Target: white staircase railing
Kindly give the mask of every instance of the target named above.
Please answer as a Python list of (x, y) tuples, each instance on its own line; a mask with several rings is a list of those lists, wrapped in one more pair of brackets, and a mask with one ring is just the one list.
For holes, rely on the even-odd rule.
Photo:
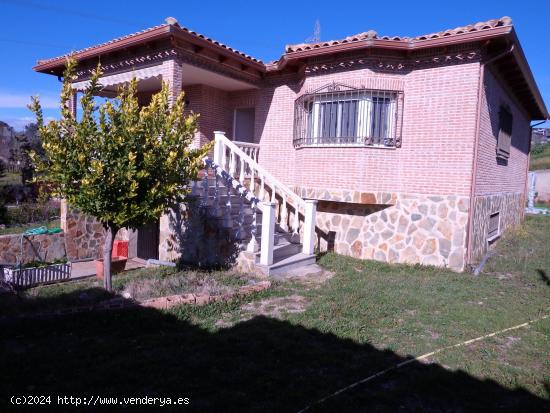
[(256, 162), (258, 162), (260, 146), (261, 145), (247, 142), (236, 141), (232, 141), (235, 145)]
[[(291, 238), (293, 242), (300, 243), (300, 232), (302, 232), (302, 253), (309, 255), (314, 254), (316, 207), (317, 201), (303, 199), (259, 165), (257, 159), (259, 150), (258, 145), (240, 142), (232, 142), (225, 136), (225, 132), (215, 131), (214, 163), (220, 170), (237, 180), (241, 188), (240, 193), (244, 196), (244, 188), (248, 194), (248, 198), (253, 197), (261, 201), (258, 206), (263, 215), (262, 233), (260, 257), (260, 265), (273, 265), (273, 255), (275, 224), (279, 224), (282, 229), (293, 232)], [(253, 236), (251, 243), (256, 242)], [(303, 220), (303, 227), (299, 224)], [(269, 228), (263, 228), (267, 224)]]

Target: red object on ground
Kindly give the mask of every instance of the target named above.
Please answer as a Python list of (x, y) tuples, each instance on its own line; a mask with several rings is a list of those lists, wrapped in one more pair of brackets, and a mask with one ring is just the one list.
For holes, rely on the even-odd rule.
[(128, 258), (128, 241), (119, 240), (115, 240), (113, 245), (112, 256), (113, 257), (124, 257)]
[[(125, 267), (127, 261), (127, 257), (113, 256), (111, 262), (111, 274), (114, 275), (123, 271)], [(103, 279), (104, 275), (104, 266), (103, 259), (95, 259), (96, 273), (96, 277), (99, 279)]]

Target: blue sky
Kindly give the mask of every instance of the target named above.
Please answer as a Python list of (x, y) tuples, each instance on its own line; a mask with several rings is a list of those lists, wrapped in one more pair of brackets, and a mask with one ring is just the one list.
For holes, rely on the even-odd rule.
[(32, 67), (38, 59), (56, 56), (162, 23), (167, 16), (173, 16), (183, 25), (266, 61), (277, 59), (283, 51), (285, 44), (302, 42), (312, 34), (316, 18), (321, 22), (321, 40), (330, 40), (373, 29), (381, 35), (419, 35), (508, 15), (512, 18), (524, 50), (546, 103), (550, 107), (550, 27), (545, 21), (550, 15), (550, 0), (465, 0), (452, 2), (436, 1), (355, 1), (351, 2), (325, 1), (226, 1), (131, 1), (0, 0), (0, 14), (2, 22), (0, 26), (0, 119), (20, 128), (31, 119), (32, 115), (25, 107), (30, 95), (39, 94), (44, 104), (46, 117), (57, 117), (57, 101), (60, 85), (55, 77), (34, 73)]

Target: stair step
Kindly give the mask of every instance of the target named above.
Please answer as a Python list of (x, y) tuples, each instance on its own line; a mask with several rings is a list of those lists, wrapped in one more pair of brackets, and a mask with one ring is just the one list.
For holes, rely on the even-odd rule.
[(284, 274), (289, 270), (301, 267), (315, 263), (316, 259), (315, 255), (308, 255), (301, 253), (291, 255), (278, 260), (278, 261), (269, 266), (262, 266), (257, 263), (256, 265), (261, 272), (266, 275), (280, 275)]
[[(281, 238), (279, 238), (278, 243), (275, 243), (273, 251), (274, 262), (278, 261), (290, 256), (295, 255), (301, 252), (302, 248), (301, 244), (294, 244), (287, 242)], [(261, 252), (256, 252), (257, 262), (261, 254)]]

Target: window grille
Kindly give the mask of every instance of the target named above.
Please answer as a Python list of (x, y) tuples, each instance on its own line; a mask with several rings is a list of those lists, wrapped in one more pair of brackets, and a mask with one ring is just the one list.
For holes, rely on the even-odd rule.
[(497, 213), (494, 213), (489, 216), (489, 224), (487, 236), (488, 241), (490, 241), (494, 239), (500, 235), (500, 215), (497, 211)]
[(403, 93), (398, 91), (389, 91), (362, 89), (357, 89), (342, 85), (332, 84), (312, 93), (303, 95), (295, 101), (294, 136), (294, 147), (317, 145), (357, 145), (395, 147), (399, 147), (401, 142), (401, 126), (403, 98)]

